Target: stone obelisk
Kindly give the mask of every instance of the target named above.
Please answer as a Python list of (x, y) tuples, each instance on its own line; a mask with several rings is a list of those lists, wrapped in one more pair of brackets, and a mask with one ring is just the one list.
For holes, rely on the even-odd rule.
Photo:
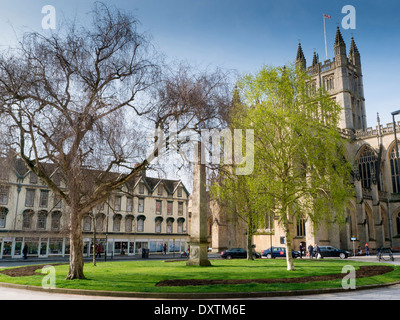
[(207, 220), (207, 209), (206, 186), (206, 180), (205, 155), (203, 143), (198, 142), (196, 147), (198, 151), (194, 162), (193, 171), (193, 182), (192, 205), (191, 227), (189, 260), (187, 261), (187, 265), (210, 266), (211, 264), (208, 258)]

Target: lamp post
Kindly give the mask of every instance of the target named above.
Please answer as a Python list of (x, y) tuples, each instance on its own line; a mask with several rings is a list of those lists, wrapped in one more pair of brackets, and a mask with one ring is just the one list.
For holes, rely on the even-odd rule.
[(396, 115), (400, 114), (400, 110), (398, 110), (391, 113), (392, 114), (393, 122), (394, 133), (396, 152), (396, 157), (395, 161), (396, 165), (395, 167), (396, 173), (396, 190), (392, 190), (398, 192), (399, 192), (398, 187), (399, 189), (399, 183), (398, 179), (399, 171), (399, 167), (398, 163), (399, 157), (399, 150), (397, 138), (396, 131), (395, 115)]

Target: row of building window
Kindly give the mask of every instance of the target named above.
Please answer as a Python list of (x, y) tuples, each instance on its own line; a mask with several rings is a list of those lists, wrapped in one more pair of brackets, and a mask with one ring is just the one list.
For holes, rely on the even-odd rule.
[(325, 77), (324, 76), (323, 82), (325, 90), (330, 91), (328, 90), (333, 90), (334, 88), (334, 79), (333, 75)]
[[(333, 90), (334, 90), (335, 86), (334, 85), (334, 76), (332, 75), (330, 75), (323, 78), (322, 83), (323, 88), (328, 91)], [(308, 93), (313, 93), (315, 94), (317, 90), (317, 85), (316, 81), (310, 81), (308, 87)]]
[[(39, 205), (40, 208), (48, 208), (49, 202), (49, 190), (40, 190)], [(8, 205), (9, 190), (10, 186), (0, 186), (0, 205)], [(34, 207), (35, 189), (26, 189), (25, 207)], [(113, 210), (118, 211), (122, 210), (122, 196), (115, 196), (114, 199)], [(133, 212), (133, 197), (126, 197), (126, 212)], [(138, 198), (138, 212), (143, 214), (145, 207), (144, 209), (145, 199), (143, 198)], [(156, 214), (161, 216), (162, 212), (162, 200), (156, 200)], [(59, 197), (55, 195), (53, 203), (53, 208), (61, 208), (62, 202)], [(167, 201), (167, 215), (173, 215), (173, 201)], [(183, 215), (183, 202), (178, 202), (178, 215)], [(104, 203), (98, 207), (99, 211), (104, 209)]]
[[(41, 230), (46, 230), (47, 226), (47, 222), (49, 214), (46, 210), (42, 210), (37, 213), (37, 218), (36, 229)], [(33, 227), (33, 223), (34, 211), (32, 210), (26, 210), (23, 212), (22, 227), (24, 229), (32, 229)], [(55, 211), (50, 214), (51, 216), (51, 230), (55, 231), (59, 231), (60, 230), (62, 213), (59, 211)], [(4, 222), (4, 227), (5, 225), (5, 220)]]
[[(97, 214), (95, 221), (96, 231), (100, 232), (104, 231), (104, 224), (106, 216), (103, 214)], [(83, 218), (83, 231), (87, 232), (92, 231), (92, 224), (93, 220), (92, 216), (88, 215)], [(121, 228), (122, 216), (120, 215), (115, 215), (113, 218), (113, 232), (120, 232)], [(133, 232), (133, 227), (134, 217), (131, 215), (125, 216), (125, 232)], [(144, 232), (144, 229), (146, 217), (144, 216), (138, 216), (137, 221), (137, 232)], [(166, 233), (173, 233), (173, 226), (175, 219), (171, 218), (166, 218)], [(162, 226), (163, 218), (160, 217), (155, 219), (155, 233), (162, 233)], [(185, 218), (177, 218), (177, 233), (184, 233), (184, 226)]]
[[(37, 213), (36, 226), (36, 230), (46, 230), (49, 214), (47, 211), (42, 210)], [(23, 213), (22, 225), (23, 229), (27, 229), (29, 230), (33, 228), (33, 223), (34, 211), (30, 210), (25, 210)], [(51, 218), (51, 231), (60, 231), (62, 213), (59, 211), (55, 211), (50, 214)], [(96, 217), (96, 230), (100, 232), (104, 231), (104, 221), (106, 216), (103, 214), (98, 214)], [(5, 228), (6, 224), (6, 218), (8, 213), (8, 209), (4, 207), (0, 207), (0, 228)], [(133, 232), (133, 224), (134, 218), (131, 214), (125, 217), (125, 232)], [(122, 215), (116, 214), (113, 219), (113, 231), (120, 232), (121, 228)], [(83, 231), (92, 231), (92, 216), (86, 215), (83, 220)], [(145, 216), (139, 216), (137, 220), (137, 232), (144, 232), (144, 226)], [(173, 224), (176, 219), (170, 218), (166, 218), (166, 233), (173, 233)], [(160, 217), (155, 219), (155, 232), (160, 234), (163, 218)], [(185, 220), (184, 218), (177, 218), (177, 232), (180, 233), (184, 232), (183, 228)]]

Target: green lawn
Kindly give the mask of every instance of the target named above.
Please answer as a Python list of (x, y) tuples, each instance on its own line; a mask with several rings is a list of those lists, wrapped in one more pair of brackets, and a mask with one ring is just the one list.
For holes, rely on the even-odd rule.
[[(286, 271), (286, 260), (277, 259), (271, 260), (259, 259), (254, 261), (240, 260), (212, 260), (212, 267), (186, 266), (185, 261), (172, 262), (154, 261), (130, 261), (98, 262), (96, 267), (89, 263), (85, 264), (84, 272), (87, 279), (70, 281), (64, 280), (68, 270), (68, 265), (62, 265), (56, 266), (56, 288), (63, 288), (141, 292), (235, 292), (258, 291), (299, 290), (309, 289), (341, 287), (341, 280), (295, 284), (259, 284), (255, 283), (235, 285), (220, 285), (173, 287), (155, 287), (156, 282), (167, 279), (246, 279), (269, 278), (301, 277), (305, 276), (341, 273), (343, 266), (351, 265), (357, 268), (362, 265), (371, 265), (371, 264), (347, 260), (330, 260), (326, 259), (319, 261), (315, 260), (299, 259), (295, 260), (295, 271)], [(384, 283), (389, 282), (400, 281), (400, 266), (395, 266), (394, 271), (379, 276), (357, 279), (356, 286)], [(0, 273), (0, 282), (7, 282), (20, 284), (41, 286), (43, 275), (13, 278)]]

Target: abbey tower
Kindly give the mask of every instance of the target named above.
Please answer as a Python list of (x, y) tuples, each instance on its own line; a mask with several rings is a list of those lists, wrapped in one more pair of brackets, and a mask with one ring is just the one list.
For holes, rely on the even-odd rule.
[(323, 63), (319, 62), (319, 57), (314, 51), (314, 54), (311, 66), (307, 66), (301, 44), (299, 44), (296, 59), (296, 65), (300, 66), (306, 70), (307, 74), (311, 75), (313, 80), (312, 86), (318, 88), (322, 86), (330, 93), (332, 98), (343, 108), (343, 112), (340, 124), (340, 128), (344, 129), (361, 130), (365, 130), (367, 126), (366, 121), (365, 103), (360, 54), (352, 37), (349, 55), (347, 58), (346, 46), (338, 26), (335, 39), (334, 48), (335, 57), (331, 60), (325, 60)]

